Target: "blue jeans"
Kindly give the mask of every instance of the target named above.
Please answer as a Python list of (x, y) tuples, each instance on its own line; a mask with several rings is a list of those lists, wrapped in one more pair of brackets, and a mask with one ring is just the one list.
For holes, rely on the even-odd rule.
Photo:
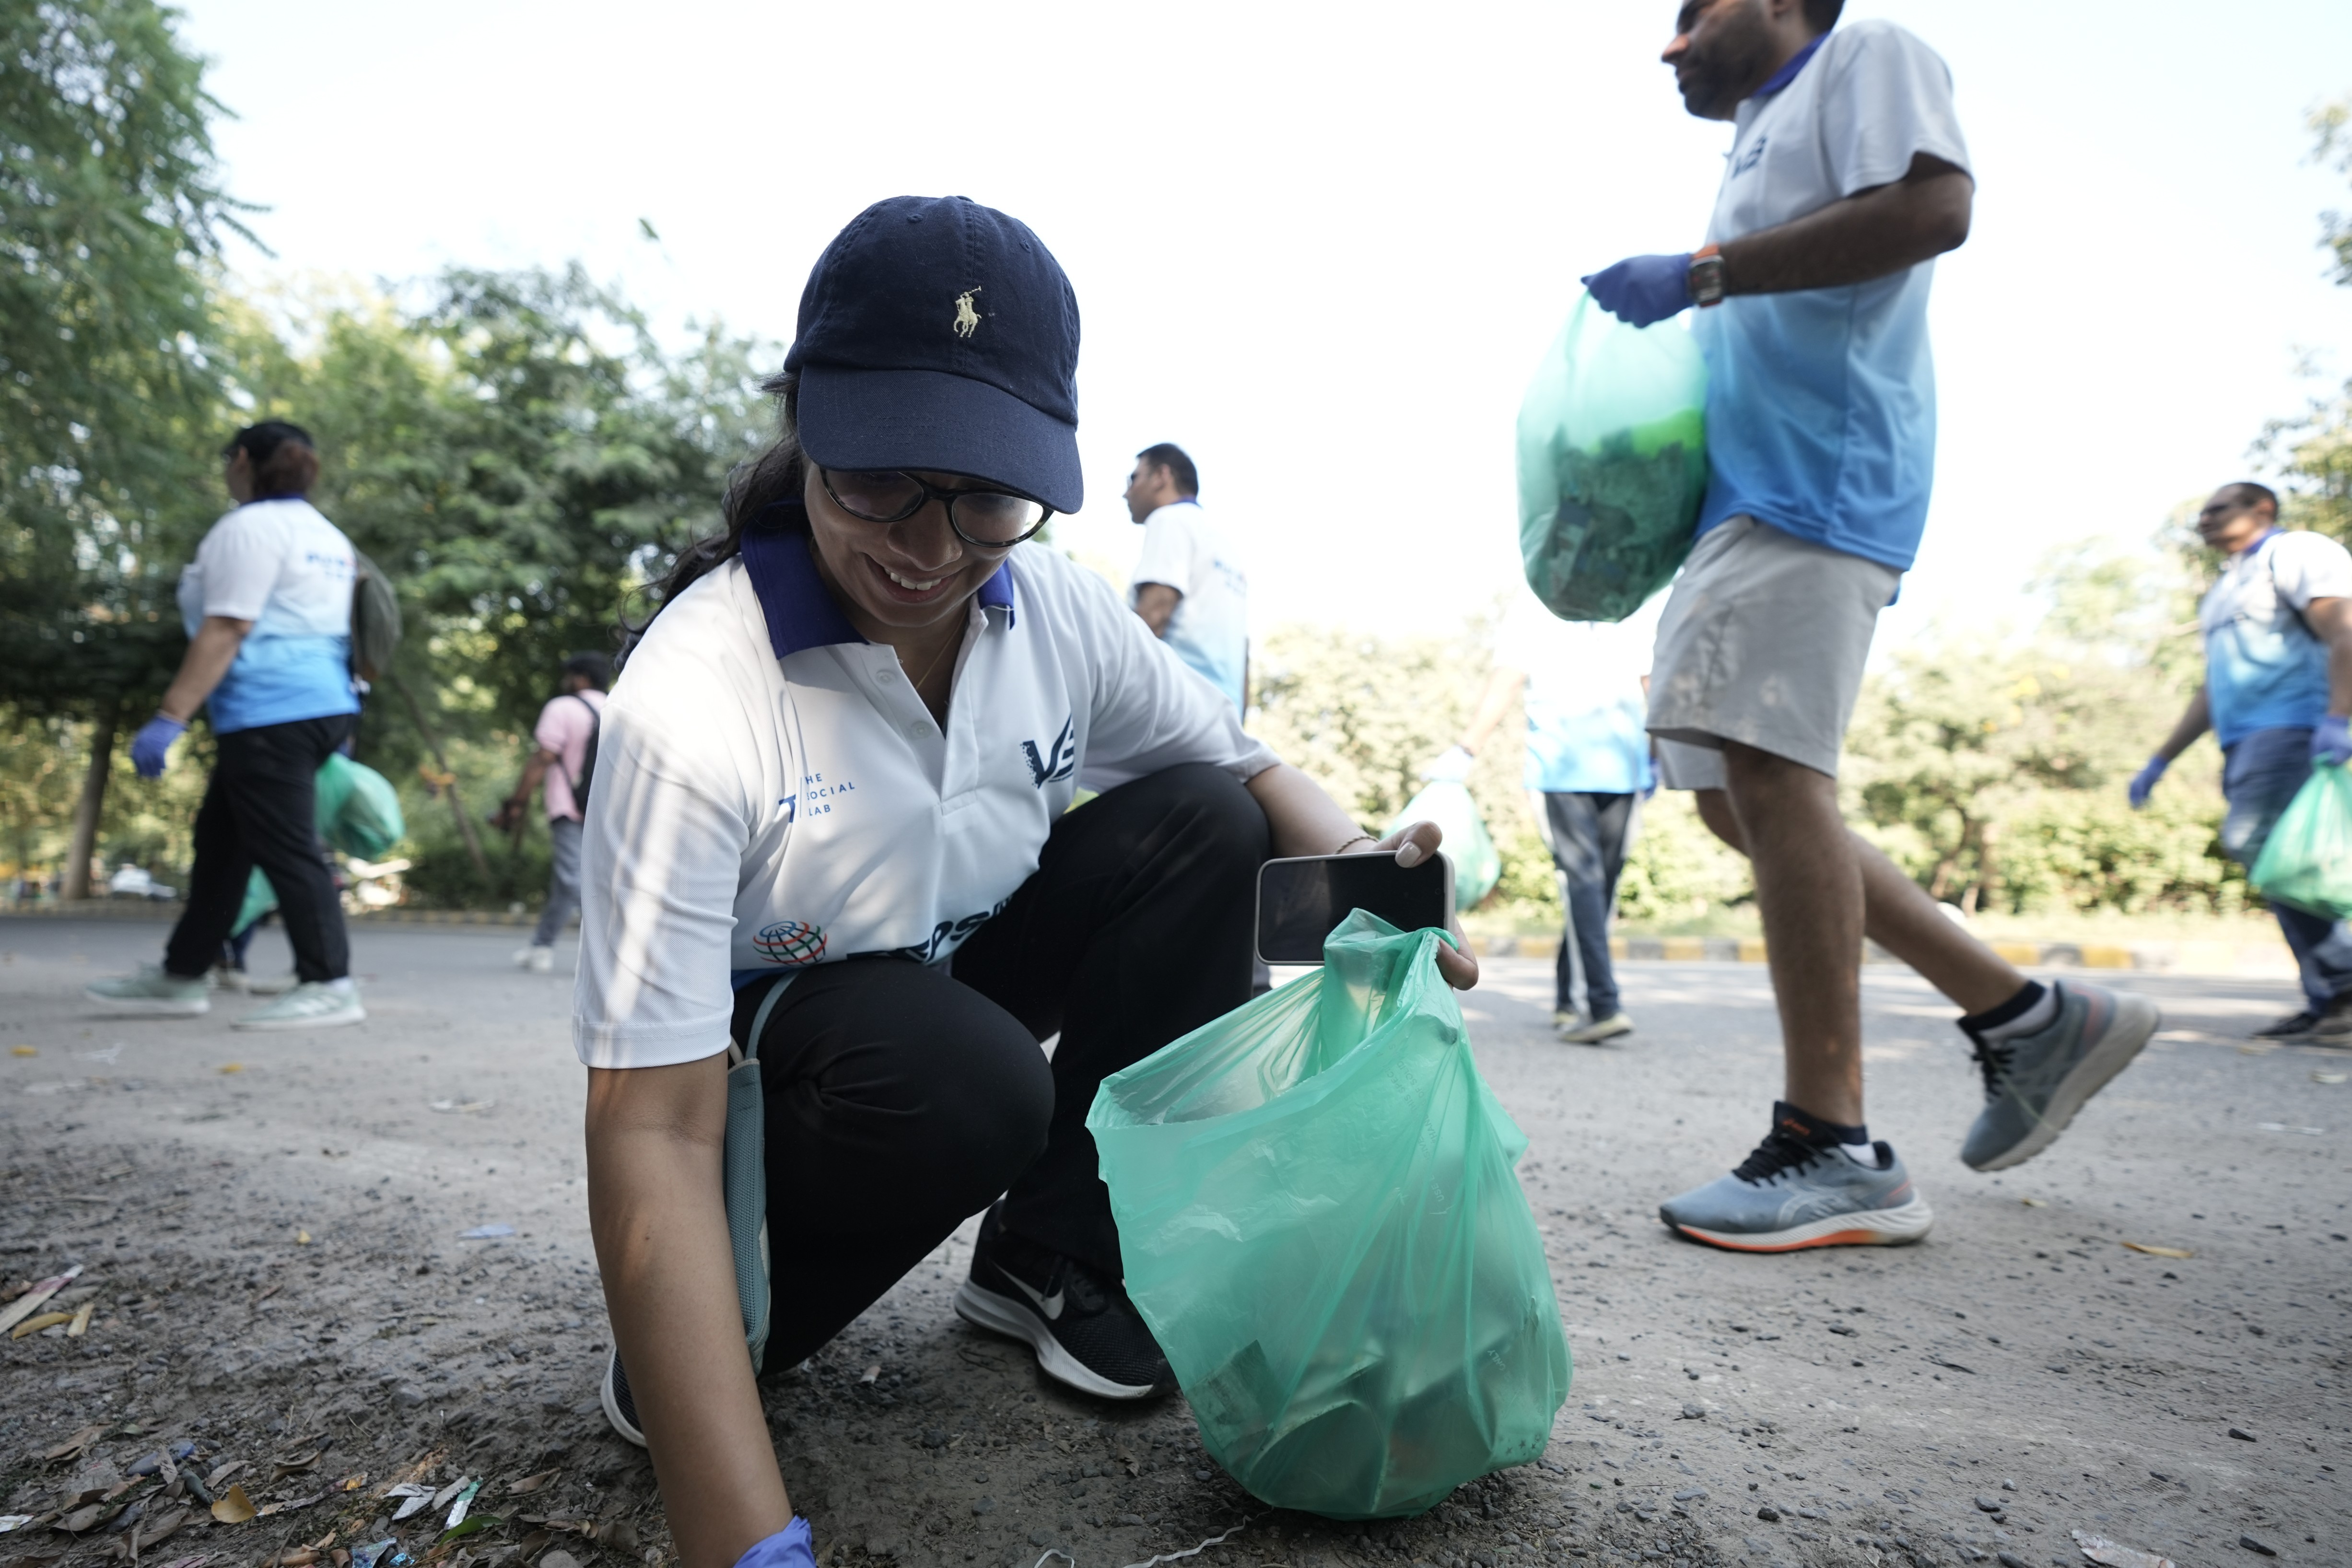
[(532, 939), (535, 946), (551, 947), (579, 908), (583, 825), (578, 819), (551, 817), (548, 823), (551, 844), (551, 883), (542, 915)]
[[(2309, 727), (2262, 729), (2224, 748), (2223, 792), (2227, 806), (2221, 837), (2225, 854), (2251, 869), (2277, 821), (2311, 774)], [(2352, 932), (2345, 923), (2283, 905), (2273, 905), (2273, 913), (2298, 963), (2305, 993), (2314, 1011), (2322, 1011), (2337, 996), (2352, 993)]]
[(1572, 982), (1576, 967), (1582, 968), (1588, 1016), (1598, 1022), (1617, 1013), (1620, 1001), (1608, 944), (1617, 886), (1638, 819), (1638, 796), (1631, 794), (1547, 793), (1543, 795), (1551, 851), (1562, 881), (1567, 926), (1556, 963), (1556, 1008), (1563, 1013), (1573, 1010)]

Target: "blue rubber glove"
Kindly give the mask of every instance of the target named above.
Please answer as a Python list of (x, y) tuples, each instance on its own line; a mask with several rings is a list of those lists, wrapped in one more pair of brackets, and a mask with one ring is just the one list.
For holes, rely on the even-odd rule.
[(1580, 279), (1593, 299), (1604, 310), (1638, 328), (1670, 319), (1692, 305), (1687, 277), (1692, 253), (1675, 255), (1644, 255), (1627, 258)]
[(2130, 806), (2137, 811), (2144, 808), (2155, 785), (2168, 768), (2168, 763), (2160, 756), (2153, 759), (2130, 781), (2127, 791)]
[(152, 779), (162, 776), (167, 765), (169, 747), (188, 729), (184, 724), (158, 712), (139, 731), (131, 742), (131, 754), (137, 773), (143, 778)]
[(2346, 716), (2329, 715), (2322, 718), (2313, 732), (2311, 742), (2311, 758), (2315, 764), (2322, 763), (2340, 767), (2352, 761), (2352, 722)]
[(754, 1544), (738, 1561), (735, 1568), (815, 1568), (811, 1528), (805, 1517), (795, 1516), (785, 1529)]

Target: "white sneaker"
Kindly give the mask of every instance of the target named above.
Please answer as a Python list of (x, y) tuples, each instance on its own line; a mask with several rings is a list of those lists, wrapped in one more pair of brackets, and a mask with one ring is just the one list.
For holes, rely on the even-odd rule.
[(283, 995), (234, 1022), (236, 1029), (279, 1031), (330, 1027), (363, 1022), (367, 1016), (354, 987), (340, 987), (330, 983), (301, 983)]
[(84, 995), (108, 1016), (193, 1016), (208, 1013), (207, 978), (184, 978), (167, 973), (160, 964), (147, 964), (135, 974), (103, 978), (86, 986)]
[(1559, 1039), (1565, 1043), (1592, 1045), (1631, 1034), (1634, 1026), (1629, 1016), (1621, 1010), (1580, 1026), (1560, 1026), (1558, 1031)]
[(531, 945), (517, 951), (511, 960), (517, 967), (533, 973), (545, 973), (552, 972), (553, 949), (547, 946)]
[(283, 974), (269, 976), (257, 976), (247, 973), (244, 977), (243, 990), (251, 994), (268, 996), (282, 995), (293, 990), (299, 983), (297, 975), (289, 972)]

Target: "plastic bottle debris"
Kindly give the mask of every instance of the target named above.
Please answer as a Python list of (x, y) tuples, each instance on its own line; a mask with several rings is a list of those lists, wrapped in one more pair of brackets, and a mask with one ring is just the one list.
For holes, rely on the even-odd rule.
[(504, 1223), (494, 1223), (479, 1226), (459, 1233), (459, 1239), (478, 1240), (504, 1238), (516, 1236), (516, 1228), (512, 1225)]

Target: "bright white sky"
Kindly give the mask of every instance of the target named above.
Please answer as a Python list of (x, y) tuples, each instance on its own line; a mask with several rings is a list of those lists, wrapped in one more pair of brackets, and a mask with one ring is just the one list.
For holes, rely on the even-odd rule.
[[(969, 195), (1029, 222), (1071, 273), (1085, 317), (1080, 415), (1089, 505), (1060, 535), (1084, 554), (1124, 567), (1138, 542), (1118, 499), (1133, 450), (1172, 438), (1200, 461), (1204, 500), (1244, 542), (1258, 631), (1302, 618), (1403, 631), (1448, 631), (1516, 577), (1512, 422), (1528, 375), (1575, 297), (1577, 275), (1633, 252), (1690, 249), (1702, 237), (1729, 127), (1687, 119), (1656, 56), (1675, 0), (1556, 0), (1548, 4), (851, 4), (520, 5), (502, 0), (359, 0), (289, 10), (274, 0), (189, 0), (186, 37), (215, 61), (211, 88), (240, 118), (218, 133), (236, 192), (272, 208), (255, 224), (278, 258), (240, 257), (247, 277), (321, 272), (399, 282), (451, 263), (504, 267), (582, 260), (671, 324), (699, 316), (788, 342), (806, 268), (835, 231), (870, 200), (902, 192)], [(2352, 6), (2336, 0), (2090, 6), (2009, 0), (1850, 0), (1846, 15), (1895, 17), (1948, 59), (1979, 183), (1974, 238), (1940, 267), (1933, 309), (1943, 414), (1937, 495), (1922, 557), (1879, 638), (1882, 651), (1929, 618), (2023, 616), (2022, 582), (2053, 544), (2093, 533), (2142, 541), (2175, 504), (2242, 472), (2262, 422), (2301, 407), (2300, 350), (2352, 374), (2352, 291), (2324, 281), (2315, 211), (2352, 204), (2341, 180), (2307, 163), (2306, 110), (2352, 89)]]

